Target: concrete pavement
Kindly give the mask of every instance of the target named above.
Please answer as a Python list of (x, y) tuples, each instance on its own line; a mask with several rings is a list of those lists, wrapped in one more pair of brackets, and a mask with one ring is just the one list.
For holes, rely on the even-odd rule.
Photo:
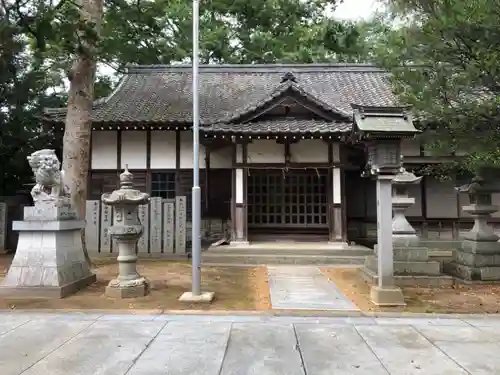
[(500, 317), (456, 318), (406, 317), (402, 318), (374, 317), (282, 317), (259, 315), (119, 315), (83, 313), (49, 313), (0, 312), (0, 375), (105, 375), (197, 375), (376, 375), (380, 374), (405, 375), (500, 374)]

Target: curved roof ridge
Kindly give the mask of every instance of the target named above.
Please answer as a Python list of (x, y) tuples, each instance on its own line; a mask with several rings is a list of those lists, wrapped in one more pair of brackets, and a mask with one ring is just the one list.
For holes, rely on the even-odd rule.
[[(331, 71), (362, 72), (386, 72), (373, 64), (347, 63), (333, 63), (311, 64), (276, 64), (201, 64), (199, 67), (200, 73), (207, 72), (213, 73), (216, 72), (241, 72), (254, 73), (258, 72), (267, 73), (274, 72), (278, 73), (286, 70), (300, 72), (326, 72)], [(142, 74), (168, 72), (188, 72), (192, 70), (192, 64), (181, 64), (159, 65), (126, 65), (126, 74)]]

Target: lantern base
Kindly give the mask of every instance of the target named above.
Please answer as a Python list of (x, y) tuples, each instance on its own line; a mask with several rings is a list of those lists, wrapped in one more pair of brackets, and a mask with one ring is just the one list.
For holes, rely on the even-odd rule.
[(130, 280), (121, 280), (117, 279), (111, 280), (106, 289), (105, 293), (107, 297), (121, 299), (142, 297), (146, 296), (149, 292), (150, 288), (150, 284), (148, 280), (143, 277), (139, 277), (141, 278)]

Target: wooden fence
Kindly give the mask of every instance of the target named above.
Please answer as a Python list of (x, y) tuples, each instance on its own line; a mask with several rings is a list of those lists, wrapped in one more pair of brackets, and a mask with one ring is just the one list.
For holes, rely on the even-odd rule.
[[(191, 237), (191, 223), (186, 216), (186, 196), (179, 196), (174, 199), (163, 199), (159, 197), (152, 197), (149, 205), (139, 206), (139, 218), (144, 227), (144, 232), (138, 243), (137, 254), (147, 255), (164, 254), (186, 255), (190, 247)], [(86, 222), (85, 235), (87, 248), (90, 253), (108, 254), (117, 252), (116, 246), (111, 239), (109, 233), (109, 227), (113, 225), (113, 208), (103, 204), (98, 200), (88, 200), (86, 204)], [(224, 232), (224, 224), (222, 220), (204, 219), (202, 223), (202, 235), (209, 238), (222, 236)]]

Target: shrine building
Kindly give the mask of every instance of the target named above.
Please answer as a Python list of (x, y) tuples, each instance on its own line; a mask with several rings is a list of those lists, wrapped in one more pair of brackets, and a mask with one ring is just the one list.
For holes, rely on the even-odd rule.
[[(373, 136), (377, 139), (400, 138), (405, 167), (411, 170), (427, 164), (446, 162), (447, 158), (436, 158), (425, 153), (408, 109), (400, 106), (391, 89), (388, 73), (369, 65), (200, 65), (200, 182), (202, 193), (202, 217), (226, 221), (233, 242), (246, 242), (256, 238), (298, 237), (305, 239), (347, 243), (375, 235), (376, 217), (375, 181), (361, 176), (367, 162), (366, 141)], [(192, 67), (183, 65), (155, 66), (129, 66), (115, 90), (107, 97), (95, 100), (92, 113), (91, 158), (88, 199), (100, 199), (101, 194), (117, 188), (119, 175), (126, 165), (134, 175), (136, 187), (154, 197), (171, 198), (184, 195), (187, 200), (187, 216), (190, 221), (193, 158), (192, 145)], [(426, 235), (451, 239), (457, 236), (462, 222), (472, 222), (461, 212), (462, 198), (454, 189), (456, 181), (442, 181), (426, 176), (421, 184), (411, 187), (417, 203), (406, 212), (409, 220)], [(64, 125), (65, 109), (46, 109), (44, 119), (59, 131)]]

